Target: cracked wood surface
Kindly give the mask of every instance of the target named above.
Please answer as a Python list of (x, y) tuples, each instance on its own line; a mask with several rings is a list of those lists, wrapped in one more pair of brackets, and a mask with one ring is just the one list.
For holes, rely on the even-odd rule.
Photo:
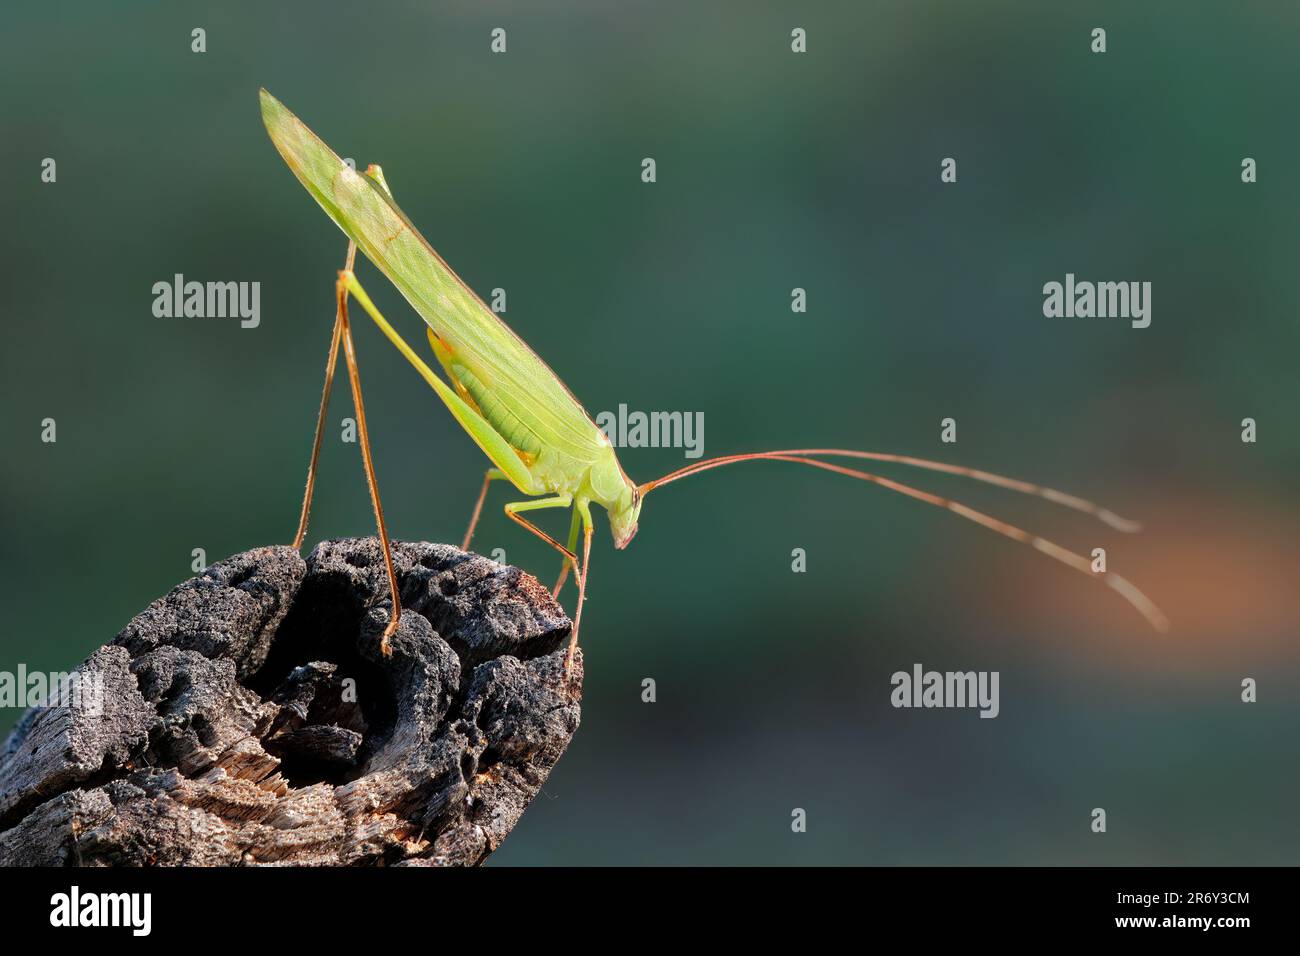
[(29, 710), (0, 750), (0, 865), (469, 865), (481, 863), (511, 830), (571, 740), (580, 720), (581, 655), (567, 684), (562, 661), (571, 623), (543, 585), (521, 571), (443, 544), (393, 543), (404, 611), (387, 659), (377, 647), (389, 610), (381, 553), (375, 538), (324, 541), (305, 559), (288, 546), (255, 549), (219, 562), (148, 607), (82, 665), (81, 672), (103, 680), (103, 709), (56, 707)]

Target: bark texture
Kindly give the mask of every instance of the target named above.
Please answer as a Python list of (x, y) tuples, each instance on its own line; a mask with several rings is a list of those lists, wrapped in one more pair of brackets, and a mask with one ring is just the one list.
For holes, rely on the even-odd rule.
[(581, 656), (566, 681), (562, 662), (571, 624), (545, 587), (524, 572), (442, 544), (394, 543), (404, 613), (387, 659), (379, 653), (379, 639), (391, 608), (377, 539), (328, 540), (304, 559), (290, 547), (259, 548), (221, 561), (149, 606), (80, 668), (82, 691), (102, 680), (102, 704), (29, 710), (0, 750), (0, 865), (469, 865), (481, 863), (515, 826), (577, 729), (580, 716)]

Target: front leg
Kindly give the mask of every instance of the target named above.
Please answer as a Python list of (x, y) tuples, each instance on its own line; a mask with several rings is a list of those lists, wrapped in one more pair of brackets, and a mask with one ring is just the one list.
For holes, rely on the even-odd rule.
[[(581, 516), (579, 510), (575, 508), (573, 512), (569, 536), (567, 543), (567, 548), (570, 553), (576, 552), (577, 543), (581, 520)], [(557, 599), (567, 578), (568, 573), (571, 567), (576, 571), (577, 565), (567, 556), (563, 561), (560, 575), (552, 591), (552, 597)]]
[(564, 660), (564, 673), (567, 679), (570, 672), (574, 655), (577, 645), (588, 575), (593, 526), (593, 522), (588, 503), (585, 499), (579, 499), (575, 504), (575, 511), (580, 513), (583, 525), (584, 547), (581, 569), (578, 575), (579, 597), (574, 619), (574, 624), (569, 645)]
[(567, 561), (577, 562), (576, 554), (570, 549), (566, 548), (550, 535), (520, 515), (520, 512), (553, 508), (568, 508), (573, 502), (573, 496), (567, 493), (548, 498), (510, 503), (504, 506), (505, 515), (561, 553)]
[[(573, 564), (579, 587), (579, 599), (575, 612), (570, 640), (564, 660), (564, 672), (567, 678), (570, 671), (577, 642), (585, 596), (587, 571), (589, 561), (592, 532), (592, 520), (588, 503), (585, 499), (574, 500), (573, 496), (567, 493), (550, 498), (507, 504), (504, 511), (508, 517), (561, 553), (567, 566)], [(550, 535), (520, 515), (520, 511), (537, 510), (546, 508), (567, 507), (573, 504), (575, 519), (572, 525), (571, 538), (576, 544), (576, 533), (579, 519), (585, 529), (584, 556), (580, 567), (572, 547), (566, 548)]]

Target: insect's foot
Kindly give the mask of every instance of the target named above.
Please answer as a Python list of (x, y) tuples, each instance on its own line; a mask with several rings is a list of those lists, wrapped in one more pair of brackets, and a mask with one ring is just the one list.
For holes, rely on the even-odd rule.
[(380, 649), (381, 655), (385, 658), (392, 657), (392, 652), (390, 640), (392, 635), (396, 630), (400, 620), (400, 615), (391, 619), (381, 636), (380, 645)]
[(572, 682), (574, 674), (574, 666), (575, 654), (577, 647), (577, 643), (574, 639), (569, 645), (564, 658), (562, 670), (562, 675), (565, 682), (568, 683)]
[(576, 650), (572, 648), (565, 655), (561, 666), (557, 691), (572, 701), (580, 701), (582, 696), (582, 685), (585, 662), (579, 660)]

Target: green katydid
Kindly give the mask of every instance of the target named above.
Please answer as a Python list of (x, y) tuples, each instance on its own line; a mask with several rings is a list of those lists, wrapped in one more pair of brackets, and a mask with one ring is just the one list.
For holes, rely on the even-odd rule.
[[(349, 239), (346, 263), (336, 282), (336, 320), (296, 543), (300, 548), (305, 533), (332, 376), (341, 340), (350, 376), (366, 473), (394, 605), (381, 643), (385, 650), (401, 615), (400, 600), (371, 456), (347, 308), (353, 297), (423, 378), (493, 464), (485, 476), (462, 547), (468, 550), (491, 481), (507, 480), (530, 499), (505, 505), (505, 514), (562, 554), (561, 574), (553, 592), (557, 598), (571, 568), (579, 591), (566, 661), (568, 668), (577, 644), (587, 586), (595, 503), (606, 510), (616, 548), (624, 549), (636, 533), (644, 499), (651, 490), (707, 470), (746, 461), (769, 460), (801, 464), (863, 480), (943, 508), (1041, 552), (1092, 577), (1091, 562), (1079, 554), (967, 506), (884, 477), (824, 460), (828, 458), (868, 459), (963, 476), (1051, 501), (1093, 516), (1119, 531), (1136, 531), (1137, 525), (1084, 499), (1038, 485), (974, 469), (902, 455), (832, 448), (796, 449), (730, 455), (699, 461), (642, 485), (631, 481), (623, 470), (611, 442), (552, 370), (452, 271), (396, 205), (379, 166), (371, 166), (362, 175), (345, 162), (279, 101), (262, 89), (261, 112), (272, 141), (294, 174)], [(398, 289), (427, 325), (426, 335), (448, 382), (437, 375), (381, 314), (354, 275), (353, 262), (358, 247)], [(1132, 604), (1158, 631), (1167, 629), (1167, 620), (1151, 600), (1126, 579), (1109, 571), (1098, 577)], [(525, 512), (553, 508), (573, 509), (566, 546), (523, 517)], [(584, 539), (581, 562), (576, 552), (580, 530)]]

